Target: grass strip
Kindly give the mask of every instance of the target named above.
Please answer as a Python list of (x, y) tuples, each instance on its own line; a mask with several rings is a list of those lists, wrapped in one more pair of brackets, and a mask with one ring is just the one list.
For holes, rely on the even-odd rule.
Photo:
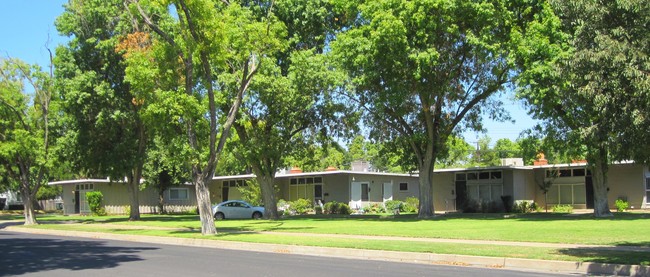
[(353, 239), (325, 237), (320, 238), (270, 234), (242, 233), (227, 233), (223, 232), (215, 236), (208, 237), (202, 236), (198, 230), (176, 230), (140, 229), (113, 227), (106, 225), (86, 224), (82, 225), (76, 224), (45, 224), (25, 228), (95, 232), (122, 234), (173, 237), (259, 243), (269, 243), (289, 245), (296, 245), (361, 249), (411, 252), (497, 257), (535, 259), (581, 262), (590, 262), (624, 264), (650, 265), (650, 255), (646, 252), (615, 251), (602, 249), (580, 248), (519, 247), (517, 246), (479, 245), (452, 243), (422, 242), (382, 240)]

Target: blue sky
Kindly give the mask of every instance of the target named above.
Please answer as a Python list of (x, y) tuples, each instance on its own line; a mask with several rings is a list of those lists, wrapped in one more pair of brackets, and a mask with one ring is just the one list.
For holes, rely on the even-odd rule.
[[(0, 57), (8, 56), (21, 59), (29, 63), (37, 63), (45, 69), (49, 66), (49, 55), (45, 47), (49, 34), (50, 44), (50, 49), (54, 50), (58, 44), (66, 43), (67, 37), (60, 37), (54, 26), (55, 18), (64, 11), (62, 5), (68, 0), (15, 0), (11, 1), (2, 1), (4, 13), (0, 18)], [(492, 138), (492, 143), (501, 138), (507, 138), (514, 140), (518, 137), (521, 131), (531, 127), (537, 122), (527, 115), (521, 103), (514, 102), (512, 92), (501, 97), (516, 123), (506, 122), (501, 123), (485, 119), (484, 124), (487, 129), (487, 135)], [(467, 141), (473, 144), (484, 135), (466, 131), (463, 135)]]

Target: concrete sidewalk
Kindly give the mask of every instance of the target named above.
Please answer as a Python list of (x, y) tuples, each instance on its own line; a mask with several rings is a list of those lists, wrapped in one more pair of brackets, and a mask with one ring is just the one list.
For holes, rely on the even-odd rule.
[[(625, 265), (582, 262), (575, 262), (489, 257), (443, 254), (388, 251), (340, 248), (302, 246), (259, 243), (234, 242), (204, 239), (198, 239), (117, 234), (75, 231), (52, 230), (25, 228), (12, 224), (2, 224), (1, 230), (39, 234), (91, 238), (144, 242), (161, 244), (216, 248), (274, 253), (309, 255), (354, 259), (380, 260), (398, 262), (440, 264), (447, 265), (485, 267), (529, 271), (539, 271), (572, 274), (601, 274), (621, 276), (650, 276), (650, 267), (637, 265)], [(450, 243), (484, 244), (559, 248), (584, 247), (568, 244), (524, 243), (516, 242), (484, 241), (391, 237), (297, 233), (262, 232), (265, 233), (298, 236), (329, 237), (338, 237), (366, 239), (445, 242)], [(609, 250), (640, 251), (649, 252), (648, 248), (640, 247), (628, 247), (635, 250), (610, 246), (598, 246), (588, 245), (587, 247), (599, 248), (603, 247)], [(106, 227), (117, 227), (121, 228), (129, 225), (106, 224)], [(151, 229), (176, 229), (172, 228), (151, 227)]]

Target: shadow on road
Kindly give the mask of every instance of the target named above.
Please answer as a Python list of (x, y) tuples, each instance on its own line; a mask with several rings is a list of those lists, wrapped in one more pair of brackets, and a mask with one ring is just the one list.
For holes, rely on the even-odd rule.
[(140, 261), (139, 252), (158, 249), (154, 247), (122, 247), (106, 246), (106, 243), (99, 241), (87, 241), (52, 239), (34, 239), (24, 238), (17, 234), (11, 233), (4, 233), (0, 238), (0, 276), (12, 276), (59, 269), (76, 270), (110, 268), (115, 267), (122, 263)]

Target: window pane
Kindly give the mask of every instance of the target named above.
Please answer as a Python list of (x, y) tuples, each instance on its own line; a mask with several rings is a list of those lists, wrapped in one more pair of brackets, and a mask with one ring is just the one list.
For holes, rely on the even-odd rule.
[(574, 187), (573, 185), (574, 203), (575, 204), (586, 204), (586, 190), (585, 185), (575, 185)]
[(298, 199), (297, 193), (298, 189), (298, 186), (291, 186), (289, 187), (290, 197), (290, 201), (294, 201)]
[(573, 176), (585, 176), (586, 172), (585, 173), (585, 169), (574, 169), (573, 172)]
[(298, 184), (305, 184), (305, 180), (306, 182), (305, 178), (299, 178), (298, 180)]
[(307, 178), (306, 181), (307, 184), (313, 184), (314, 182), (314, 178)]
[(650, 190), (646, 192), (646, 203), (650, 203)]
[(290, 180), (290, 184), (297, 184), (297, 179), (293, 178), (291, 179)]
[(178, 190), (172, 189), (170, 191), (170, 199), (178, 199)]
[(485, 202), (490, 202), (491, 200), (490, 185), (480, 185), (479, 188), (479, 197), (482, 202), (487, 203)]
[(501, 179), (502, 177), (502, 172), (498, 171), (493, 171), (495, 172), (491, 172), (491, 179)]
[(547, 196), (548, 204), (558, 204), (559, 196), (559, 186), (557, 185), (552, 185), (548, 192), (547, 191)]
[(408, 183), (400, 183), (399, 186), (399, 190), (402, 191), (407, 191), (408, 189)]
[(480, 172), (479, 174), (479, 178), (480, 180), (489, 179), (490, 177), (490, 173), (488, 172)]
[[(649, 190), (650, 190), (650, 178), (646, 178), (646, 189)], [(649, 201), (650, 203), (650, 200), (648, 200)]]
[(467, 179), (470, 180), (477, 180), (477, 173), (468, 173), (467, 175)]
[(314, 183), (322, 183), (322, 177), (315, 177), (314, 179)]
[(572, 186), (570, 185), (561, 185), (563, 186), (559, 186), (560, 192), (560, 203), (558, 204), (572, 204), (572, 195), (573, 197)]
[(476, 185), (468, 185), (468, 198), (471, 199), (478, 200), (478, 186)]
[(314, 196), (317, 198), (322, 198), (322, 185), (315, 185), (314, 188)]
[(560, 176), (558, 177), (571, 177), (571, 170), (569, 169), (566, 169), (558, 171), (560, 172)]
[(458, 181), (462, 181), (466, 180), (466, 174), (462, 173), (458, 174), (456, 174), (456, 180)]
[(502, 194), (502, 185), (492, 185), (491, 188), (491, 200), (494, 201), (500, 201)]

